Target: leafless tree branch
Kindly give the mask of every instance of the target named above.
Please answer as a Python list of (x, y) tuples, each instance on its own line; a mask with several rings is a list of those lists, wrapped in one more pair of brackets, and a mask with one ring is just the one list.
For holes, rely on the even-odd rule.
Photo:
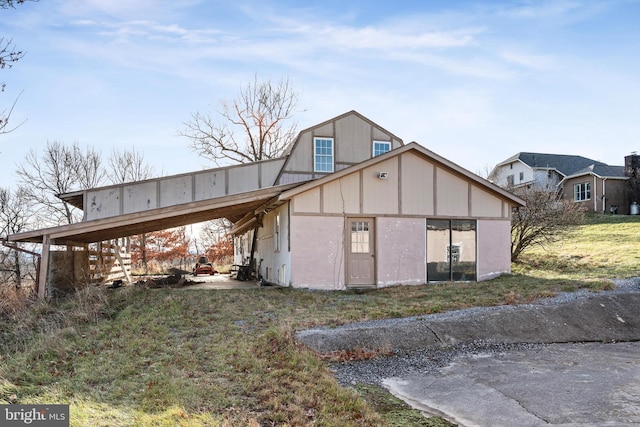
[(77, 222), (80, 216), (73, 207), (59, 199), (56, 195), (98, 186), (104, 182), (105, 173), (101, 165), (101, 155), (89, 147), (83, 152), (77, 142), (68, 147), (59, 141), (48, 142), (43, 152), (39, 153), (34, 149), (30, 150), (22, 164), (18, 168), (17, 173), (26, 192), (27, 200), (41, 207), (43, 222), (55, 225)]
[(513, 212), (511, 230), (511, 261), (516, 261), (522, 252), (534, 245), (545, 245), (558, 240), (564, 237), (573, 230), (575, 226), (581, 224), (584, 220), (584, 210), (580, 205), (570, 201), (562, 199), (556, 191), (545, 188), (532, 187), (515, 189), (511, 191), (526, 202), (526, 206), (519, 208)]
[(185, 129), (178, 134), (189, 138), (191, 148), (202, 156), (211, 159), (216, 165), (220, 162), (244, 163), (280, 157), (296, 135), (296, 124), (291, 121), (298, 101), (298, 94), (293, 89), (288, 79), (273, 83), (269, 81), (259, 81), (257, 75), (252, 82), (241, 88), (237, 98), (229, 102), (225, 101), (221, 102), (221, 109), (216, 115), (195, 113), (189, 122), (184, 123)]
[(153, 167), (145, 163), (143, 154), (134, 148), (130, 151), (119, 151), (114, 149), (109, 160), (110, 169), (107, 173), (109, 180), (114, 184), (138, 181), (153, 177), (154, 173)]

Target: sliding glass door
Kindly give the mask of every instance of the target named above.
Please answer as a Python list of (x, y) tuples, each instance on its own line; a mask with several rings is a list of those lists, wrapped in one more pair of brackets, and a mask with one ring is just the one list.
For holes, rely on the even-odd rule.
[(455, 220), (427, 219), (427, 278), (429, 282), (444, 281), (476, 281), (476, 220)]

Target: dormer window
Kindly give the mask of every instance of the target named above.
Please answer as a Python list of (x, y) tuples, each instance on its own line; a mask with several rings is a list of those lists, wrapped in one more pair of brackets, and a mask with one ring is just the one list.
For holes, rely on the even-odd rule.
[(314, 140), (314, 172), (323, 172), (330, 173), (334, 172), (334, 142), (333, 138), (328, 138), (316, 137)]
[(383, 154), (391, 150), (391, 143), (388, 141), (373, 141), (373, 157)]

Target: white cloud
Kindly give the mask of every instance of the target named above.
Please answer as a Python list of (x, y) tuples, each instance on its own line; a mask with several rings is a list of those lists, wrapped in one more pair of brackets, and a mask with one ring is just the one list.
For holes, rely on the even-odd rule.
[(550, 55), (532, 54), (514, 50), (504, 50), (498, 53), (498, 55), (507, 62), (519, 66), (536, 70), (549, 70), (557, 67), (557, 60)]
[(341, 48), (356, 49), (371, 49), (380, 51), (397, 50), (433, 49), (454, 48), (468, 46), (473, 43), (475, 35), (484, 31), (479, 28), (462, 29), (445, 32), (428, 31), (414, 34), (391, 29), (368, 26), (360, 28), (356, 27), (338, 27), (329, 26), (325, 27), (300, 27), (297, 33), (306, 38), (319, 41), (323, 44), (336, 46)]

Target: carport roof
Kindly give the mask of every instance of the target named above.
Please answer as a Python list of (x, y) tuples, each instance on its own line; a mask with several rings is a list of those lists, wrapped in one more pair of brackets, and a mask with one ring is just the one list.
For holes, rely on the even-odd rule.
[(15, 242), (26, 242), (41, 243), (47, 235), (51, 244), (81, 244), (97, 242), (181, 226), (218, 218), (227, 218), (235, 221), (249, 213), (255, 211), (285, 191), (300, 184), (297, 183), (271, 187), (254, 191), (157, 209), (65, 225), (9, 235), (7, 240)]

